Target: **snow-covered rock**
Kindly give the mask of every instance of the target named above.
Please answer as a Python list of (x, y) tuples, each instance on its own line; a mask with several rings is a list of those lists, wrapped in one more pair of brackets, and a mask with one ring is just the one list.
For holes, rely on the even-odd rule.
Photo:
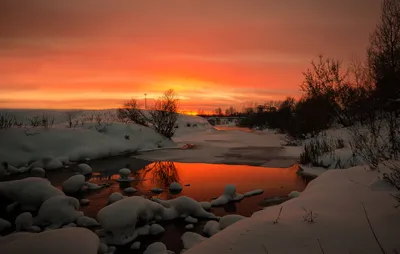
[(246, 197), (250, 197), (250, 196), (262, 194), (264, 191), (263, 189), (258, 189), (244, 193), (245, 198)]
[(50, 171), (50, 170), (54, 170), (59, 169), (63, 167), (63, 163), (61, 162), (62, 161), (56, 158), (53, 158), (47, 162), (44, 166), (44, 169)]
[(246, 217), (240, 215), (234, 214), (229, 214), (231, 215), (226, 215), (222, 217), (219, 221), (219, 226), (220, 230), (222, 230), (239, 221), (246, 218)]
[(1, 218), (0, 219), (0, 232), (4, 231), (4, 230), (9, 228), (11, 227), (11, 223), (8, 221)]
[(90, 202), (90, 200), (88, 199), (81, 199), (80, 201), (80, 205), (88, 205)]
[(21, 173), (25, 173), (29, 171), (29, 168), (24, 166), (23, 166), (19, 168), (19, 170)]
[(160, 188), (153, 188), (152, 187), (151, 192), (158, 194), (163, 192), (164, 191)]
[(35, 177), (45, 177), (46, 173), (46, 172), (43, 168), (39, 167), (34, 167), (36, 168), (32, 168), (32, 170), (30, 172), (31, 175)]
[(85, 184), (83, 188), (83, 189), (90, 190), (95, 190), (100, 189), (104, 187), (103, 185), (100, 185), (89, 182), (85, 182)]
[(182, 191), (183, 187), (177, 182), (172, 182), (169, 187), (169, 189), (170, 191), (175, 193), (180, 192)]
[(194, 225), (192, 224), (187, 224), (185, 227), (185, 229), (189, 230), (194, 228)]
[(78, 226), (74, 223), (70, 223), (68, 224), (63, 226), (62, 228), (68, 228), (72, 227), (76, 227)]
[(185, 218), (185, 222), (192, 224), (194, 224), (198, 223), (198, 219), (196, 218), (194, 218), (190, 216), (189, 216)]
[(130, 249), (136, 250), (140, 249), (141, 243), (138, 241), (134, 242), (131, 246)]
[(207, 239), (207, 238), (204, 237), (196, 233), (192, 232), (185, 232), (182, 236), (181, 238), (185, 249), (187, 249), (187, 250), (198, 244)]
[(77, 226), (82, 227), (90, 227), (99, 226), (99, 223), (94, 219), (86, 216), (82, 216), (77, 219)]
[(201, 202), (198, 203), (203, 207), (204, 210), (210, 210), (212, 206), (212, 205), (211, 203), (206, 201), (203, 201)]
[(132, 194), (133, 193), (137, 192), (137, 189), (136, 189), (132, 187), (127, 187), (129, 188), (125, 188), (124, 191), (126, 193)]
[(99, 239), (92, 231), (82, 228), (66, 228), (64, 229), (45, 231), (44, 232), (35, 234), (31, 233), (22, 233), (12, 234), (1, 238), (0, 245), (1, 253), (18, 254), (28, 253), (69, 254), (74, 253), (97, 254), (99, 246)]
[(108, 246), (104, 243), (100, 243), (98, 251), (99, 254), (106, 254), (108, 251)]
[(88, 175), (92, 174), (92, 169), (88, 164), (83, 163), (79, 164), (78, 163), (78, 167), (77, 165), (79, 173), (83, 175)]
[(143, 254), (168, 254), (168, 252), (166, 246), (161, 242), (156, 242), (148, 246), (146, 250), (145, 250)]
[(65, 196), (55, 196), (45, 201), (38, 211), (38, 216), (34, 218), (34, 224), (39, 226), (44, 225), (42, 226), (50, 225), (50, 228), (59, 228), (63, 225), (75, 222), (78, 218), (83, 216), (83, 213), (78, 210), (80, 206), (79, 202), (76, 198)]
[(12, 181), (0, 182), (0, 195), (18, 203), (21, 207), (22, 210), (36, 210), (47, 200), (52, 197), (57, 196), (64, 196), (63, 192), (51, 185), (51, 183), (46, 179), (34, 177), (30, 177), (24, 179)]
[(301, 193), (297, 191), (293, 191), (287, 196), (290, 198), (295, 198), (299, 196), (300, 196)]
[(211, 203), (213, 206), (217, 206), (226, 204), (232, 201), (238, 201), (244, 198), (244, 196), (245, 195), (236, 193), (236, 188), (234, 185), (230, 184), (229, 184), (225, 186), (223, 195), (216, 199), (211, 201)]
[(203, 229), (203, 231), (206, 235), (211, 236), (212, 236), (220, 231), (219, 222), (215, 221), (208, 221), (205, 225)]
[(6, 173), (7, 171), (7, 174), (18, 174), (22, 172), (17, 168), (11, 165), (7, 162), (3, 162), (2, 165), (3, 171), (4, 169)]
[(111, 204), (123, 199), (124, 199), (124, 197), (121, 193), (117, 192), (112, 193), (110, 196), (109, 196), (107, 204)]
[(165, 230), (161, 225), (157, 224), (152, 224), (150, 227), (150, 234), (153, 235), (157, 235), (162, 233), (166, 231)]
[(81, 175), (75, 175), (73, 176), (72, 176), (68, 179), (62, 184), (62, 189), (64, 193), (69, 194), (74, 194), (82, 190), (82, 189), (85, 185), (85, 176)]
[(127, 179), (130, 175), (131, 173), (130, 169), (126, 168), (121, 169), (119, 170), (119, 174), (121, 179)]
[(24, 212), (17, 216), (15, 221), (16, 231), (26, 231), (31, 229), (33, 225), (33, 221), (32, 214), (28, 212)]
[(109, 246), (107, 250), (107, 254), (114, 254), (116, 250), (116, 247), (114, 246)]

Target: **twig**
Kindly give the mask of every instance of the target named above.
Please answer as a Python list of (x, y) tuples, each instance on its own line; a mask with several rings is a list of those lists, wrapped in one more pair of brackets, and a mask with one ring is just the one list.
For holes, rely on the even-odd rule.
[(375, 239), (383, 254), (386, 254), (386, 252), (381, 244), (378, 239), (372, 226), (370, 221), (365, 207), (363, 203), (364, 202), (361, 202), (364, 212), (370, 228)]
[(262, 246), (264, 250), (267, 254), (269, 253), (267, 249), (263, 243)]
[(320, 241), (318, 237), (317, 240), (319, 244), (319, 246), (321, 250), (322, 254), (326, 254), (325, 253), (322, 246)]
[(280, 218), (281, 213), (283, 208), (283, 206), (281, 206), (279, 213), (276, 219), (273, 223), (273, 224), (277, 224)]

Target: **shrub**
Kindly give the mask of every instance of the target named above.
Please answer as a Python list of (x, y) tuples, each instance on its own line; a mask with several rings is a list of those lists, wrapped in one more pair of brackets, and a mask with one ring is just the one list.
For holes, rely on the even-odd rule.
[(0, 130), (3, 130), (8, 129), (12, 127), (20, 127), (24, 124), (22, 122), (18, 122), (15, 117), (16, 116), (5, 113), (0, 113)]

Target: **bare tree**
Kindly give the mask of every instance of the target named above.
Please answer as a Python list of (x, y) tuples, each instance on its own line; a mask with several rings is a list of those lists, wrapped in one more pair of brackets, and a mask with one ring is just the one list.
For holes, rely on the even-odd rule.
[(78, 122), (73, 120), (79, 115), (80, 112), (81, 114), (81, 111), (73, 110), (74, 111), (69, 111), (65, 112), (66, 117), (68, 122), (68, 127), (71, 128), (72, 128), (77, 125)]

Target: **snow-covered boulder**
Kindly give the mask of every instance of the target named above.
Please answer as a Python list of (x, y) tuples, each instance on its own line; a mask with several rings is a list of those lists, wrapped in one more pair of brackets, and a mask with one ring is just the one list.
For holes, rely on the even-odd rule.
[(219, 221), (219, 226), (220, 230), (222, 230), (231, 225), (241, 220), (247, 218), (245, 217), (240, 215), (234, 214), (229, 214), (231, 215), (226, 215), (222, 217)]
[(265, 191), (262, 189), (258, 189), (244, 193), (244, 196), (247, 197), (248, 197), (261, 194)]
[(204, 210), (210, 210), (212, 206), (212, 205), (211, 203), (206, 201), (203, 201), (201, 202), (198, 203), (203, 207)]
[(46, 172), (43, 168), (39, 167), (34, 167), (36, 168), (32, 168), (32, 170), (30, 172), (31, 176), (38, 177), (45, 177), (46, 173)]
[(136, 250), (140, 249), (141, 243), (138, 241), (134, 242), (131, 246), (130, 249)]
[(290, 198), (295, 198), (299, 196), (300, 196), (301, 193), (297, 191), (293, 191), (287, 196)]
[(174, 199), (169, 200), (153, 199), (157, 202), (163, 206), (170, 209), (166, 213), (165, 217), (169, 217), (170, 219), (174, 219), (182, 216), (183, 217), (191, 216), (199, 218), (214, 219), (217, 217), (215, 215), (204, 210), (202, 206), (195, 200), (189, 197), (185, 196), (181, 196)]
[(169, 190), (174, 193), (177, 193), (182, 191), (183, 187), (177, 182), (172, 182), (169, 187)]
[(214, 206), (224, 205), (230, 202), (234, 201), (238, 201), (244, 198), (244, 196), (245, 195), (236, 193), (236, 188), (234, 185), (230, 184), (229, 184), (225, 186), (223, 195), (216, 199), (211, 201), (211, 204)]
[(135, 233), (135, 227), (138, 220), (145, 221), (150, 221), (154, 219), (163, 219), (165, 211), (164, 207), (157, 203), (138, 196), (132, 196), (111, 204), (101, 209), (97, 215), (97, 219), (106, 232), (105, 242), (108, 244), (113, 244), (122, 245), (131, 241), (137, 237), (137, 233)]
[(145, 250), (143, 254), (169, 254), (169, 253), (165, 245), (161, 242), (156, 242), (148, 246), (146, 250)]
[(81, 199), (80, 201), (80, 205), (88, 205), (90, 202), (90, 200), (88, 199)]
[(77, 165), (79, 173), (83, 175), (88, 175), (92, 174), (92, 169), (88, 164), (83, 163), (79, 164), (78, 163), (78, 167)]
[(110, 196), (109, 196), (107, 204), (111, 204), (123, 199), (124, 199), (124, 197), (121, 193), (117, 192), (112, 193)]
[(220, 229), (219, 222), (215, 221), (208, 221), (204, 227), (203, 230), (204, 233), (209, 236), (212, 236), (220, 231)]
[(119, 174), (121, 179), (127, 179), (130, 175), (131, 173), (130, 169), (126, 168), (121, 169), (119, 170)]
[(83, 188), (85, 190), (96, 190), (100, 189), (104, 187), (104, 185), (100, 185), (89, 182), (85, 182), (85, 184)]
[(25, 173), (29, 171), (29, 168), (24, 166), (23, 166), (18, 169), (21, 173)]
[(11, 223), (8, 221), (1, 218), (0, 219), (0, 232), (4, 231), (4, 230), (9, 228), (11, 227)]
[(62, 161), (56, 158), (53, 158), (47, 162), (44, 166), (44, 169), (50, 171), (50, 170), (54, 170), (59, 169), (63, 167), (63, 163), (61, 162)]
[(150, 227), (150, 234), (153, 235), (157, 235), (162, 233), (166, 231), (165, 230), (161, 225), (157, 224), (152, 224)]
[(18, 203), (21, 207), (22, 210), (36, 210), (47, 200), (52, 197), (57, 196), (64, 196), (63, 192), (51, 185), (51, 184), (48, 180), (41, 178), (34, 177), (30, 177), (24, 179), (4, 182), (0, 182), (0, 195)]
[(72, 176), (68, 179), (62, 184), (62, 189), (64, 193), (69, 194), (74, 194), (82, 190), (85, 185), (85, 176), (81, 175), (76, 175)]
[[(99, 246), (99, 239), (92, 231), (82, 228), (66, 228), (64, 229), (46, 231), (37, 234), (27, 233), (22, 234), (22, 233), (13, 234), (3, 237), (0, 245), (1, 253), (20, 254), (29, 253), (68, 254), (74, 253), (97, 254)], [(13, 236), (18, 234), (20, 236)]]
[(82, 227), (92, 227), (99, 226), (99, 223), (94, 219), (86, 216), (82, 216), (77, 219), (77, 226)]
[(11, 165), (7, 162), (3, 162), (1, 167), (4, 169), (7, 174), (18, 174), (22, 172), (17, 168)]
[(129, 188), (125, 188), (124, 191), (126, 193), (132, 194), (133, 193), (137, 192), (137, 189), (136, 189), (132, 187), (127, 187)]
[(194, 228), (194, 225), (192, 224), (187, 224), (185, 227), (185, 229), (189, 230)]
[(38, 211), (38, 216), (34, 218), (34, 224), (40, 226), (45, 226), (50, 225), (49, 228), (59, 228), (63, 225), (75, 222), (78, 218), (83, 216), (83, 213), (78, 210), (80, 206), (79, 202), (76, 198), (65, 196), (55, 196), (45, 201)]
[(187, 249), (187, 250), (198, 244), (207, 239), (207, 238), (204, 237), (196, 233), (192, 232), (185, 232), (182, 236), (181, 238), (185, 249)]
[(27, 231), (31, 229), (33, 225), (33, 221), (32, 214), (28, 212), (21, 213), (23, 214), (18, 215), (15, 221), (16, 231)]
[(190, 216), (189, 216), (185, 218), (185, 222), (192, 224), (196, 224), (198, 221), (198, 219), (196, 218), (194, 218)]

